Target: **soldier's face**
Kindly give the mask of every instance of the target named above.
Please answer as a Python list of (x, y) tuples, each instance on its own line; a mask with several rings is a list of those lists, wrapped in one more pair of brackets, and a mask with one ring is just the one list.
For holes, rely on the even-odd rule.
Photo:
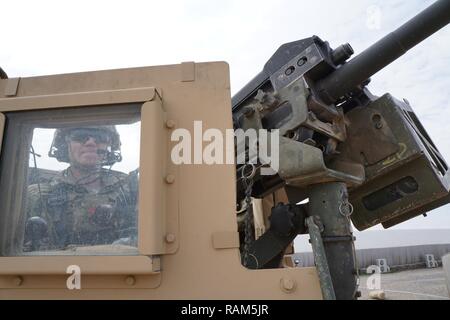
[(95, 167), (102, 162), (106, 155), (106, 152), (109, 145), (109, 141), (95, 135), (91, 135), (84, 133), (85, 134), (74, 135), (70, 137), (69, 142), (69, 157), (71, 164), (84, 167)]

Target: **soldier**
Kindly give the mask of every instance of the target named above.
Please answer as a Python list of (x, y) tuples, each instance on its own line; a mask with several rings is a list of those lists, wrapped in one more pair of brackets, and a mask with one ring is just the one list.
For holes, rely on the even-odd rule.
[(48, 155), (71, 165), (48, 182), (33, 184), (28, 187), (27, 212), (27, 220), (25, 228), (24, 245), (24, 251), (59, 249), (65, 248), (69, 245), (84, 246), (107, 244), (118, 244), (137, 245), (137, 173), (128, 175), (120, 172), (105, 168), (121, 160), (119, 134), (114, 126), (87, 127), (57, 129)]

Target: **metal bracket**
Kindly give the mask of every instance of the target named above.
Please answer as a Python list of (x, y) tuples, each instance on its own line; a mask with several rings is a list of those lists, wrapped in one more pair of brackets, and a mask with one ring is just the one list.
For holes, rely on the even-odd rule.
[(216, 249), (224, 249), (239, 248), (239, 234), (238, 232), (230, 231), (223, 231), (221, 232), (217, 232), (213, 233), (212, 237), (213, 247)]
[(323, 297), (326, 300), (336, 300), (333, 284), (329, 268), (321, 235), (320, 230), (318, 226), (314, 220), (314, 216), (309, 216), (306, 220), (311, 240), (312, 247), (315, 260), (320, 281), (321, 288)]
[(181, 63), (181, 81), (184, 82), (190, 82), (195, 81), (195, 63), (193, 62), (185, 62)]
[(6, 87), (5, 88), (4, 95), (7, 97), (12, 97), (17, 95), (18, 88), (20, 80), (20, 78), (9, 78), (11, 79), (7, 79)]

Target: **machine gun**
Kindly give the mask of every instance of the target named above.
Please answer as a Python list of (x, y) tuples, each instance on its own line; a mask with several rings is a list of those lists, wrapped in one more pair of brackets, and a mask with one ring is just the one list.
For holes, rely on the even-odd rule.
[[(450, 0), (440, 0), (351, 60), (353, 49), (348, 43), (334, 49), (316, 36), (282, 45), (267, 62), (262, 71), (232, 98), (234, 129), (254, 129), (279, 130), (279, 171), (271, 176), (259, 174), (258, 170), (252, 175), (250, 184), (246, 165), (237, 165), (237, 206), (242, 209), (245, 197), (262, 198), (284, 187), (291, 206), (309, 197), (309, 204), (305, 208), (308, 216), (315, 217), (315, 221), (307, 219), (324, 298), (350, 299), (355, 297), (357, 270), (349, 216), (357, 229), (363, 230), (380, 223), (387, 228), (450, 202), (450, 175), (447, 164), (431, 140), (407, 101), (401, 101), (388, 94), (376, 98), (367, 88), (370, 77), (450, 22)], [(258, 261), (260, 242), (248, 245), (254, 259)], [(254, 166), (259, 169), (264, 163), (255, 162)], [(293, 217), (295, 210), (285, 209)]]

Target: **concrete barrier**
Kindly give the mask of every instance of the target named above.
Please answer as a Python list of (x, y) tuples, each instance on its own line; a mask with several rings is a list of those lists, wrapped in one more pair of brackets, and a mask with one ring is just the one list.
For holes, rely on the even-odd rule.
[(447, 254), (442, 257), (443, 268), (445, 273), (447, 288), (450, 296), (450, 254)]

